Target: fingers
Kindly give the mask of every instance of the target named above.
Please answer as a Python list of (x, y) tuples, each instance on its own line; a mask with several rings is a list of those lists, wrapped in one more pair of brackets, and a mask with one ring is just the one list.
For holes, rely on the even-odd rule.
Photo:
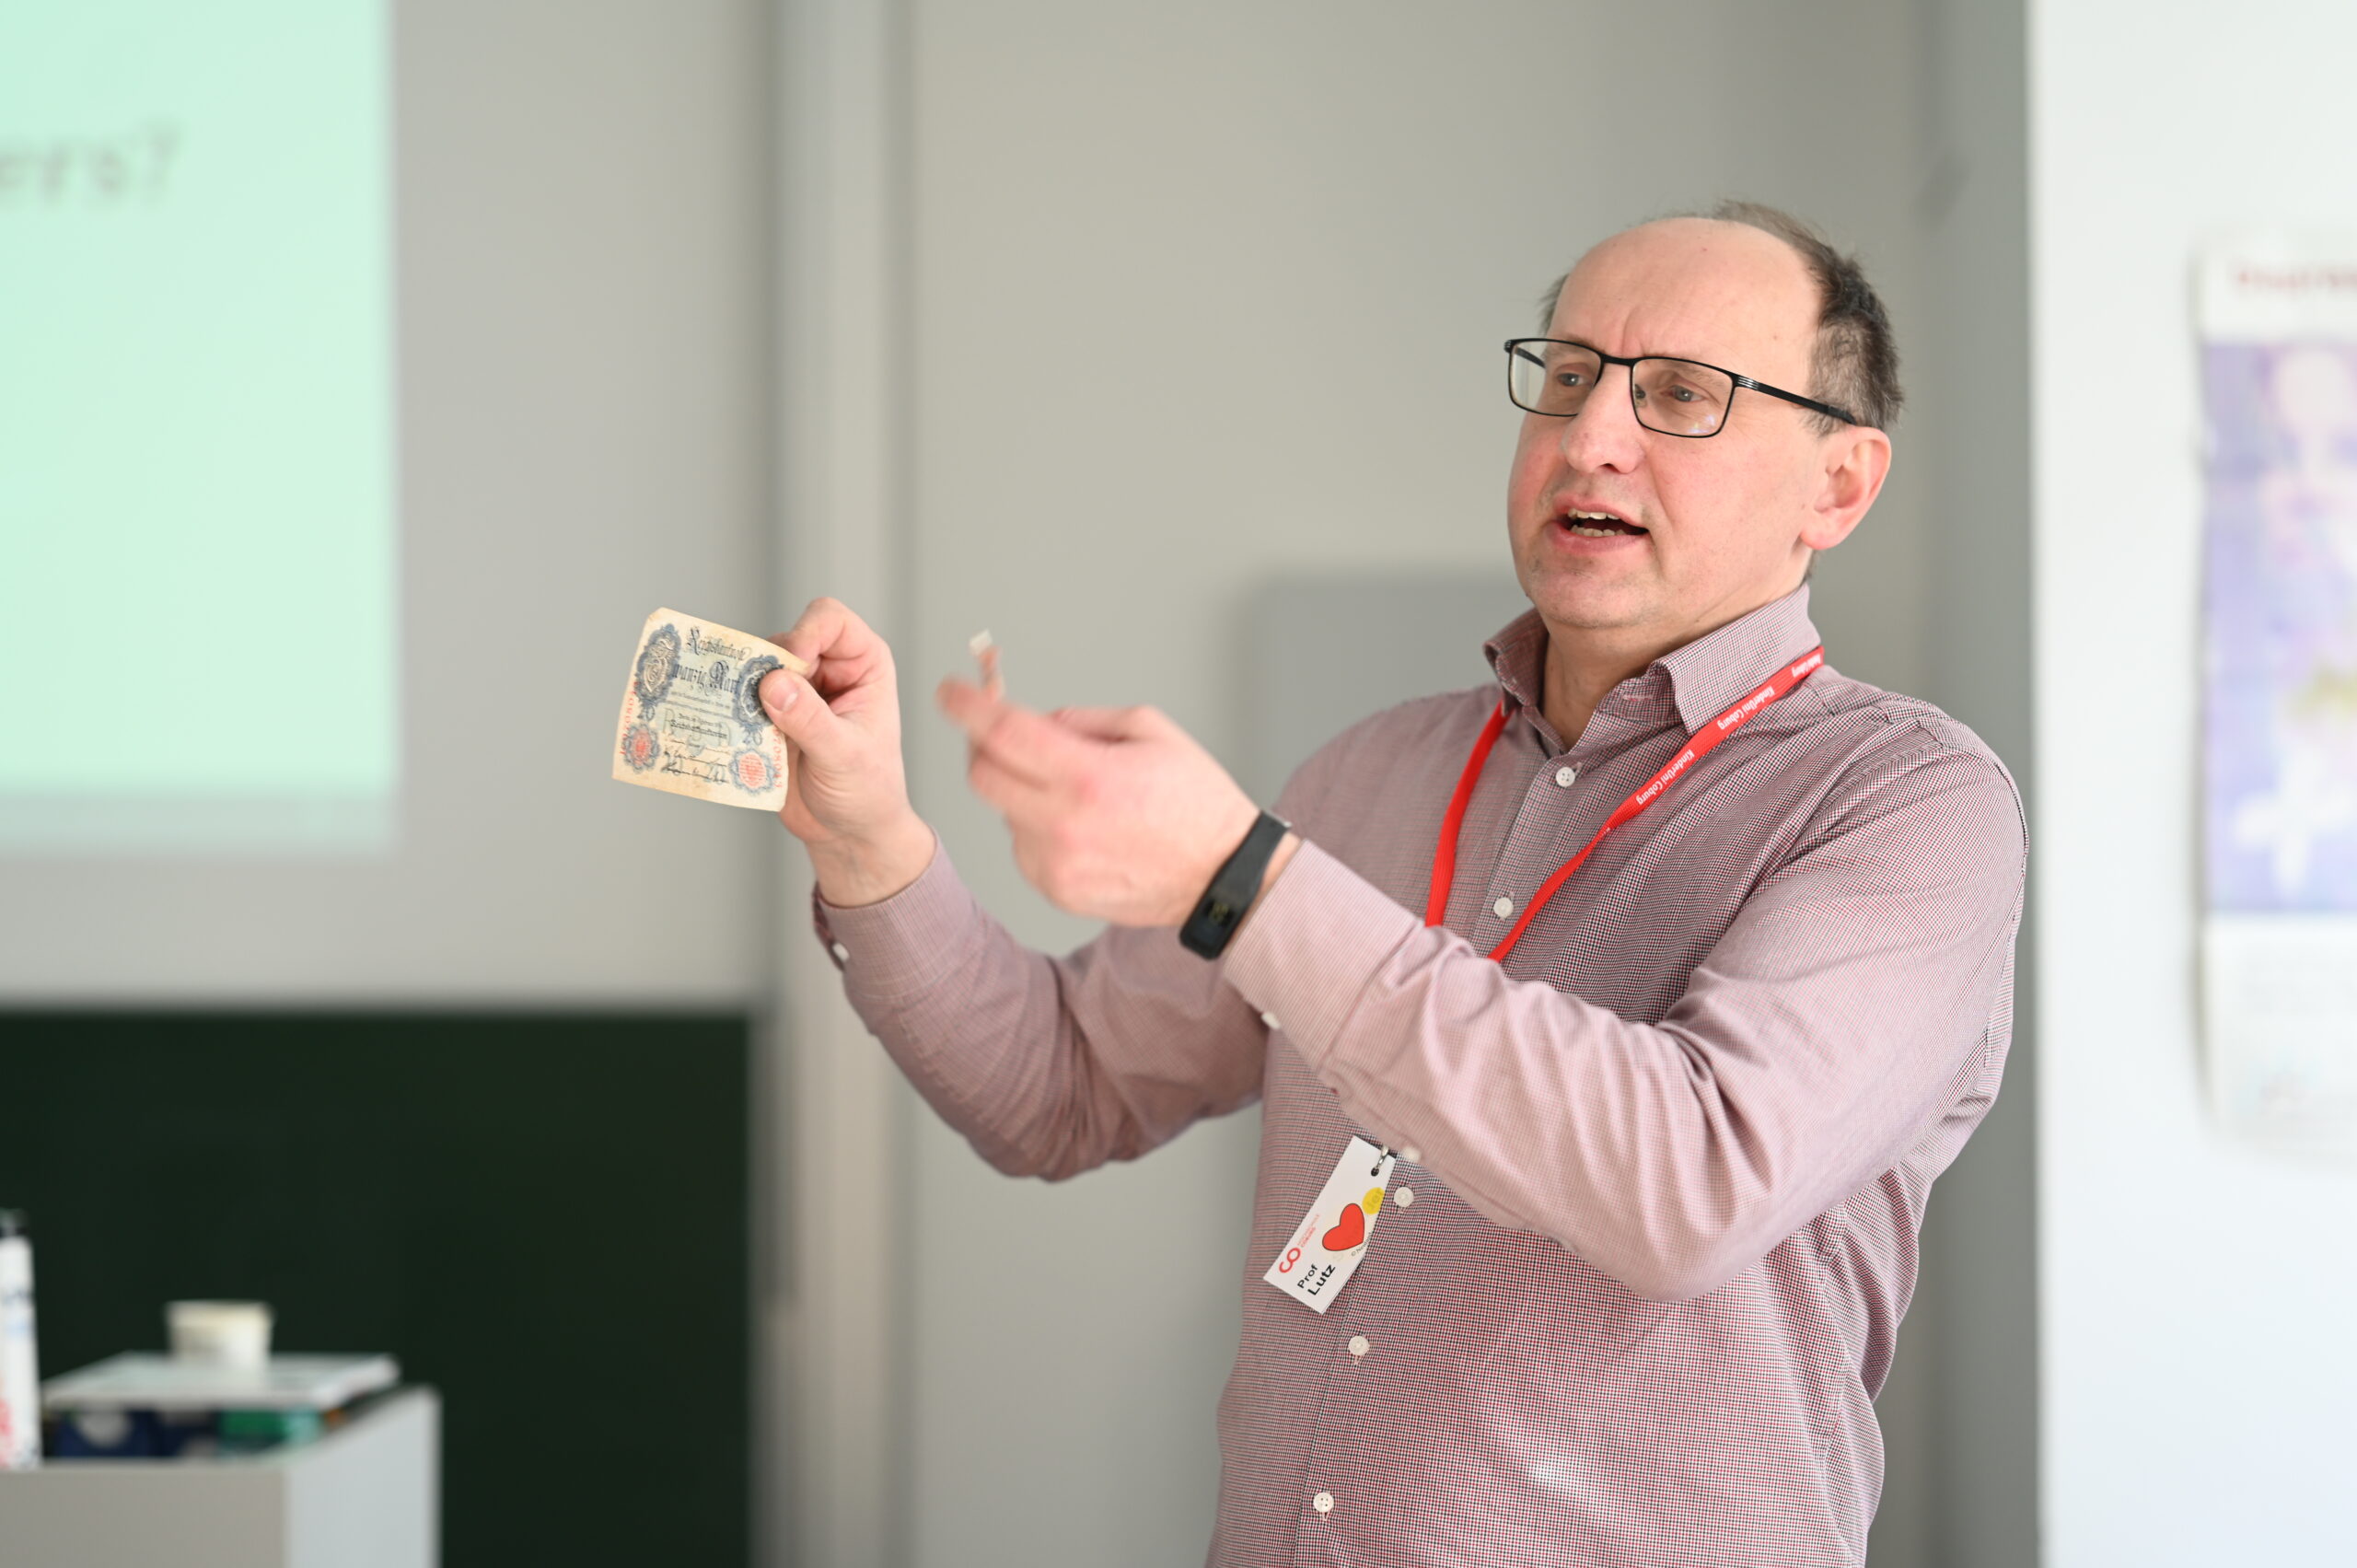
[(1053, 796), (1047, 787), (1008, 768), (983, 751), (970, 751), (967, 777), (970, 787), (978, 797), (1002, 814), (1011, 824), (1020, 826), (1039, 819), (1052, 805)]
[(762, 639), (779, 651), (784, 668), (807, 676), (812, 673), (817, 668), (812, 661), (807, 660), (784, 646), (783, 634), (768, 636)]
[(979, 740), (979, 731), (987, 728), (1009, 704), (1005, 701), (960, 678), (949, 677), (941, 681), (936, 690), (936, 703), (946, 718), (969, 734), (970, 740)]
[(832, 694), (866, 683), (880, 675), (888, 679), (892, 666), (889, 646), (851, 608), (830, 597), (813, 600), (790, 631), (772, 640), (810, 666), (814, 684)]
[(1037, 786), (1065, 783), (1086, 770), (1093, 761), (1091, 738), (1071, 732), (1045, 715), (994, 696), (966, 680), (951, 678), (941, 682), (936, 698), (945, 714), (965, 731), (973, 748)]
[(1165, 721), (1156, 710), (1144, 707), (1110, 708), (1080, 706), (1054, 709), (1047, 717), (1071, 732), (1107, 741), (1134, 739), (1156, 732)]
[(784, 668), (766, 674), (757, 692), (770, 720), (786, 739), (825, 763), (837, 754), (842, 743), (844, 725), (806, 678)]

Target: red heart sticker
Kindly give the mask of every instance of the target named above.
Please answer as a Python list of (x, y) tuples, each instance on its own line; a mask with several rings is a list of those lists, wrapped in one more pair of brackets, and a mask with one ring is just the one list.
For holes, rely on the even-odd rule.
[(1321, 1244), (1326, 1250), (1337, 1252), (1347, 1251), (1359, 1246), (1364, 1241), (1366, 1234), (1365, 1214), (1361, 1205), (1354, 1202), (1346, 1205), (1341, 1214), (1340, 1223), (1322, 1236)]

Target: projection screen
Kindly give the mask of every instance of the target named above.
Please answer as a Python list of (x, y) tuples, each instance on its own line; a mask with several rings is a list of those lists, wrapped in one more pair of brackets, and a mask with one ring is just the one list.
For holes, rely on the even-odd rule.
[(768, 626), (770, 160), (765, 6), (753, 0), (588, 8), (554, 0), (82, 0), (0, 6), (0, 1003), (745, 1001), (767, 967), (777, 824), (610, 784), (606, 753), (636, 628), (663, 603), (739, 626)]
[[(42, 703), (38, 742), (0, 748), (0, 843), (122, 852), (239, 844), (384, 848), (399, 766), (396, 703), (386, 63), (374, 0), (79, 0), (0, 14), (0, 338), (7, 346), (0, 407), (0, 668), (63, 664), (70, 689), (114, 695), (76, 711), (55, 695)], [(223, 703), (150, 704), (127, 726), (119, 709), (154, 649), (223, 679)]]

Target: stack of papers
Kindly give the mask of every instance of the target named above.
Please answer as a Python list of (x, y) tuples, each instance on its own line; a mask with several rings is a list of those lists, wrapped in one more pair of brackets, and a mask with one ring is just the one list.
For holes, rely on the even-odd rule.
[(118, 1410), (192, 1411), (334, 1410), (359, 1397), (394, 1386), (400, 1375), (396, 1360), (387, 1355), (273, 1355), (262, 1368), (246, 1369), (188, 1363), (162, 1353), (124, 1353), (44, 1382), (44, 1409), (57, 1412)]

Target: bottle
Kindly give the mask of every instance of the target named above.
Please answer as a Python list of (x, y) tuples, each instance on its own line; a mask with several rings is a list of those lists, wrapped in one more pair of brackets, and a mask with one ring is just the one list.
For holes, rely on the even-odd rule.
[(36, 1350), (30, 1243), (21, 1213), (0, 1210), (0, 1470), (37, 1468), (41, 1457), (41, 1401)]

